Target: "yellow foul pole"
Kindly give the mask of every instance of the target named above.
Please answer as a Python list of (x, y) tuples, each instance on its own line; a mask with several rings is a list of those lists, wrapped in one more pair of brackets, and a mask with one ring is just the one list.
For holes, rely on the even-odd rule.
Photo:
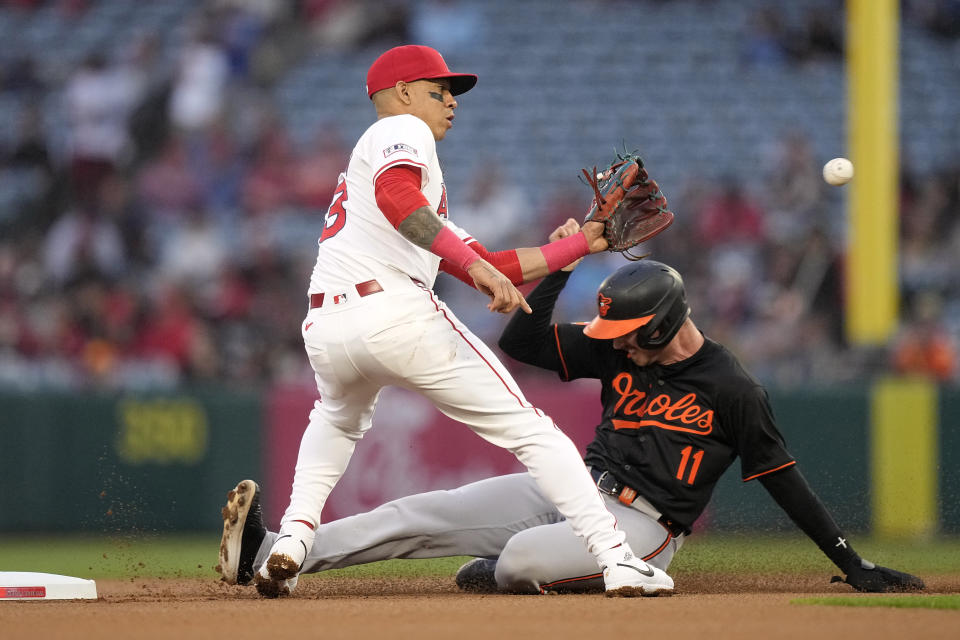
[(855, 345), (883, 345), (896, 328), (899, 303), (897, 253), (899, 175), (898, 164), (898, 71), (899, 47), (898, 32), (899, 10), (897, 0), (847, 0), (847, 53), (848, 129), (850, 155), (857, 175), (849, 185), (849, 239), (846, 290), (846, 329), (848, 339)]
[[(898, 260), (899, 186), (898, 114), (899, 0), (847, 0), (847, 70), (849, 147), (856, 174), (849, 186), (849, 230), (846, 323), (847, 337), (853, 344), (883, 346), (896, 330), (899, 304)], [(877, 535), (914, 537), (932, 534), (936, 530), (938, 510), (938, 397), (936, 384), (924, 379), (887, 378), (876, 381), (871, 396), (871, 473), (873, 530)]]

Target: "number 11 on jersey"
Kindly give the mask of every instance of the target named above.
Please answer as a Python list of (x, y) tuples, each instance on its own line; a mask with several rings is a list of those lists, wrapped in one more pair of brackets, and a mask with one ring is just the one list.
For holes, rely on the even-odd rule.
[(682, 480), (688, 464), (692, 457), (692, 462), (686, 482), (691, 485), (693, 484), (704, 454), (704, 450), (699, 450), (694, 454), (692, 446), (687, 446), (681, 450), (681, 460), (676, 475), (676, 479)]

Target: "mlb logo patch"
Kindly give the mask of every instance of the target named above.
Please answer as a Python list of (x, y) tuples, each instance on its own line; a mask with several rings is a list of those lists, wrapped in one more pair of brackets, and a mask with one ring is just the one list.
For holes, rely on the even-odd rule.
[(388, 157), (393, 154), (399, 152), (405, 152), (415, 156), (419, 155), (416, 149), (404, 143), (399, 143), (390, 146), (383, 150), (384, 158)]
[(334, 299), (334, 304), (339, 304), (348, 302), (347, 301), (347, 294), (339, 294), (334, 296), (333, 301)]

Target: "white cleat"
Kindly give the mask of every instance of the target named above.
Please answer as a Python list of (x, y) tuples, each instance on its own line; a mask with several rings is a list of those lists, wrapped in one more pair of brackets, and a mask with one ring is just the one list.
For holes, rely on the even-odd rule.
[(254, 583), (258, 592), (262, 597), (269, 598), (275, 598), (283, 596), (289, 596), (295, 588), (298, 582), (298, 576), (285, 580), (273, 580), (267, 576), (265, 576), (263, 572), (259, 572), (254, 575)]
[(603, 567), (603, 573), (606, 597), (630, 597), (668, 595), (672, 594), (674, 587), (674, 581), (663, 571), (646, 563), (628, 550), (619, 561)]
[[(298, 535), (286, 533), (282, 529), (281, 534), (275, 541), (267, 560), (254, 577), (254, 581), (258, 592), (261, 596), (272, 598), (289, 595), (295, 587), (309, 548), (312, 544), (312, 539), (306, 541)], [(302, 529), (309, 529), (302, 525)]]

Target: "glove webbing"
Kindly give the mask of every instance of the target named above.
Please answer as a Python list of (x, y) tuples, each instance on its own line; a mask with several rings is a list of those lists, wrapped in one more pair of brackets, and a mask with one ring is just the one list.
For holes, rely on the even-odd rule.
[[(609, 191), (608, 186), (608, 182), (611, 178), (615, 178), (617, 185), (626, 192), (626, 188), (623, 181), (622, 176), (618, 174), (619, 169), (626, 164), (630, 162), (635, 162), (638, 167), (638, 172), (643, 169), (643, 163), (639, 156), (630, 155), (622, 156), (618, 154), (619, 162), (615, 162), (602, 173), (598, 173), (597, 167), (593, 166), (593, 172), (591, 173), (586, 169), (581, 170), (585, 178), (587, 183), (594, 191), (596, 197), (596, 201), (601, 205), (606, 205), (606, 200), (601, 193), (600, 188), (601, 188), (600, 181), (603, 180), (603, 185), (604, 191)], [(641, 180), (637, 179), (633, 184), (642, 186), (648, 184), (646, 179)], [(606, 176), (604, 179), (597, 176)]]

